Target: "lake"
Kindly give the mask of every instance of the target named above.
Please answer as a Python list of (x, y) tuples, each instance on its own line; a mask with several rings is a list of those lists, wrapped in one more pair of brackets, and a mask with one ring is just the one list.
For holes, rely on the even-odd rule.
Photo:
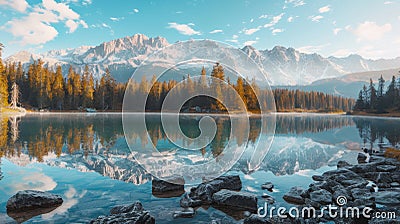
[[(158, 223), (188, 223), (186, 222), (208, 223), (212, 220), (228, 220), (232, 222), (239, 221), (240, 217), (212, 207), (200, 207), (193, 219), (174, 219), (171, 214), (180, 208), (179, 203), (180, 197), (163, 197), (152, 195), (151, 176), (134, 158), (134, 154), (126, 144), (121, 114), (31, 114), (18, 118), (0, 117), (0, 224), (14, 221), (6, 213), (6, 201), (18, 191), (30, 189), (46, 191), (62, 195), (64, 203), (52, 212), (34, 217), (27, 222), (46, 223), (86, 222), (101, 215), (107, 215), (113, 206), (141, 201), (146, 209), (153, 215)], [(217, 128), (215, 138), (210, 138), (210, 144), (198, 150), (181, 150), (177, 145), (170, 142), (162, 127), (159, 115), (146, 116), (147, 133), (133, 128), (129, 135), (129, 139), (136, 149), (146, 148), (151, 143), (155, 144), (159, 150), (176, 164), (185, 163), (191, 165), (204, 164), (222, 155), (231, 138), (235, 139), (234, 143), (238, 148), (243, 147), (244, 153), (226, 174), (239, 174), (244, 185), (242, 190), (259, 195), (259, 206), (263, 205), (261, 185), (270, 180), (275, 186), (274, 192), (270, 193), (276, 200), (276, 206), (289, 206), (281, 197), (293, 186), (308, 186), (312, 181), (311, 176), (336, 168), (336, 162), (342, 159), (354, 164), (361, 146), (377, 148), (377, 142), (396, 144), (400, 142), (400, 119), (363, 117), (353, 117), (342, 115), (300, 114), (277, 114), (275, 134), (272, 144), (267, 154), (257, 169), (250, 169), (246, 150), (251, 150), (259, 138), (270, 133), (261, 132), (259, 118), (250, 118), (250, 130), (247, 136), (230, 135), (232, 127), (227, 116), (214, 117)], [(196, 137), (201, 133), (198, 127), (199, 116), (181, 116), (179, 120), (183, 133), (190, 137)], [(188, 191), (191, 186), (184, 186)]]

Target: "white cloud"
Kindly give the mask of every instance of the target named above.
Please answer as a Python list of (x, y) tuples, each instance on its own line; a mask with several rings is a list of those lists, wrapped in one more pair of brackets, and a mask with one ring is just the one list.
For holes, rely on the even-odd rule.
[(58, 207), (54, 210), (48, 213), (44, 214), (42, 214), (42, 218), (45, 220), (49, 220), (53, 218), (55, 214), (56, 215), (62, 215), (66, 213), (72, 207), (76, 205), (79, 201), (79, 199), (83, 198), (86, 195), (87, 191), (88, 190), (84, 190), (79, 194), (73, 186), (69, 186), (69, 188), (64, 194), (64, 201), (61, 206)]
[(285, 0), (285, 5), (289, 5), (288, 4), (293, 6), (294, 7), (302, 6), (306, 4), (303, 0)]
[(254, 19), (252, 19), (251, 18), (250, 23), (253, 23), (254, 21)]
[(247, 41), (243, 43), (245, 46), (249, 46), (257, 43), (257, 41), (253, 40), (249, 40), (251, 41)]
[(117, 22), (126, 18), (122, 17), (110, 17), (110, 21), (111, 20), (115, 22)]
[(330, 44), (329, 42), (328, 44), (318, 45), (309, 45), (298, 48), (298, 52), (299, 51), (303, 53), (311, 54), (312, 53), (316, 53), (320, 51), (327, 46), (331, 45)]
[(72, 20), (79, 19), (79, 14), (78, 14), (71, 9), (70, 10), (69, 6), (63, 3), (58, 3), (53, 0), (43, 0), (42, 2), (45, 9), (58, 13), (60, 15), (58, 15), (60, 20), (69, 19), (74, 19)]
[(318, 9), (319, 13), (325, 13), (330, 11), (330, 5), (329, 5), (319, 8), (319, 11)]
[(273, 29), (272, 32), (273, 35), (277, 35), (275, 34), (280, 33), (284, 31), (283, 29)]
[(111, 27), (105, 23), (100, 24), (105, 28), (107, 28), (111, 29)]
[(209, 32), (210, 34), (221, 33), (224, 31), (220, 29), (216, 29), (214, 30), (213, 30)]
[(262, 19), (268, 18), (268, 15), (266, 14), (262, 15), (261, 15), (257, 18)]
[(385, 1), (384, 4), (386, 5), (393, 4), (393, 2), (391, 1)]
[(78, 27), (80, 25), (87, 28), (87, 24), (84, 21), (80, 19), (80, 15), (71, 9), (64, 3), (58, 3), (53, 0), (43, 0), (41, 4), (35, 5), (27, 15), (21, 18), (15, 18), (7, 22), (3, 28), (14, 36), (20, 39), (19, 42), (24, 45), (29, 44), (43, 44), (54, 39), (58, 35), (58, 31), (52, 25), (61, 22), (65, 22), (65, 25), (68, 29), (68, 33), (74, 32)]
[(294, 19), (291, 15), (287, 20), (289, 23), (293, 21), (293, 19)]
[(232, 39), (237, 39), (238, 37), (238, 35), (234, 35), (233, 34)]
[(65, 24), (69, 29), (68, 33), (72, 33), (78, 28), (79, 24), (73, 20), (67, 20)]
[(25, 12), (29, 5), (25, 0), (0, 0), (0, 5), (5, 5), (14, 9), (20, 12)]
[(339, 28), (337, 28), (333, 29), (334, 36), (335, 35), (336, 35), (343, 29)]
[(323, 16), (319, 15), (315, 16), (311, 16), (308, 18), (312, 20), (310, 21), (316, 22), (320, 22), (320, 20), (324, 18)]
[(244, 34), (249, 35), (251, 35), (260, 30), (261, 27), (256, 27), (258, 28), (245, 29), (243, 30)]
[(136, 8), (134, 9), (133, 10), (134, 13), (138, 13), (140, 11)]
[(169, 23), (167, 28), (171, 28), (176, 30), (180, 33), (184, 35), (190, 35), (188, 36), (195, 35), (199, 35), (202, 33), (200, 32), (195, 30), (190, 27), (190, 25), (192, 25), (193, 27), (194, 24), (180, 24), (173, 22)]
[(284, 14), (285, 13), (282, 13), (278, 15), (273, 17), (270, 23), (265, 24), (264, 27), (266, 28), (271, 27), (277, 24), (282, 18)]
[(88, 27), (87, 23), (83, 20), (80, 20), (80, 24), (81, 24), (83, 28), (87, 29)]
[(360, 41), (364, 40), (368, 41), (372, 41), (381, 39), (384, 35), (385, 33), (390, 32), (392, 28), (391, 24), (387, 23), (381, 26), (378, 25), (374, 22), (369, 21), (365, 21), (364, 23), (359, 24), (357, 28), (353, 30), (349, 27), (348, 26), (348, 30), (352, 31), (358, 38), (357, 40)]

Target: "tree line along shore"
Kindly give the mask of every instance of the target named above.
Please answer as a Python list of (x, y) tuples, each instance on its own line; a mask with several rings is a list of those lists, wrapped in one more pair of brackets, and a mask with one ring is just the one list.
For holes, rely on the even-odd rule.
[[(61, 67), (57, 66), (54, 70), (45, 66), (43, 61), (39, 60), (29, 65), (28, 69), (24, 70), (21, 63), (1, 63), (0, 72), (0, 104), (3, 108), (9, 106), (13, 92), (13, 85), (18, 87), (19, 105), (29, 110), (39, 110), (69, 112), (83, 111), (87, 108), (92, 108), (98, 111), (117, 112), (121, 111), (125, 90), (128, 84), (117, 82), (107, 68), (101, 79), (96, 80), (87, 65), (82, 74), (77, 73), (71, 65), (67, 74), (63, 74)], [(242, 78), (238, 78), (233, 82), (226, 78), (222, 66), (217, 63), (211, 72), (210, 76), (225, 81), (234, 88), (245, 104), (248, 111), (259, 112), (261, 103), (267, 103), (268, 94), (273, 94), (277, 112), (337, 112), (350, 111), (355, 103), (353, 99), (328, 94), (320, 92), (282, 89), (275, 89), (271, 91), (261, 90), (254, 80), (248, 82)], [(146, 111), (160, 111), (162, 103), (169, 92), (178, 84), (178, 80), (158, 81), (154, 75), (150, 80), (144, 78), (139, 82), (130, 82), (132, 94), (138, 97), (147, 97)], [(199, 107), (208, 112), (223, 112), (227, 109), (219, 102), (206, 97), (199, 96), (190, 100), (185, 106), (190, 107)], [(190, 94), (197, 85), (201, 85), (210, 91), (217, 91), (216, 96), (225, 94), (224, 87), (209, 82), (203, 83), (193, 81), (188, 74), (184, 80), (184, 86), (178, 90), (178, 94)], [(207, 76), (204, 68), (198, 73), (203, 77)], [(258, 99), (254, 91), (261, 91), (257, 93)]]

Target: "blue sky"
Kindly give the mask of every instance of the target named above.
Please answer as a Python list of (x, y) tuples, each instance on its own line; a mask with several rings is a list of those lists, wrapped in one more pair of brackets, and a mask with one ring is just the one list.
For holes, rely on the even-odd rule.
[(161, 0), (157, 1), (97, 0), (0, 0), (0, 41), (5, 45), (4, 57), (22, 50), (41, 52), (53, 49), (73, 48), (83, 45), (95, 46), (102, 42), (139, 33), (152, 37), (163, 36), (171, 43), (191, 39), (213, 39), (239, 47), (251, 45), (259, 49), (270, 49), (277, 45), (292, 47), (307, 53), (318, 53), (324, 56), (346, 56), (354, 52), (368, 58), (391, 58), (400, 56), (400, 0), (385, 1), (369, 0), (334, 1), (322, 0), (249, 0), (245, 1), (225, 0), (199, 0), (195, 1)]

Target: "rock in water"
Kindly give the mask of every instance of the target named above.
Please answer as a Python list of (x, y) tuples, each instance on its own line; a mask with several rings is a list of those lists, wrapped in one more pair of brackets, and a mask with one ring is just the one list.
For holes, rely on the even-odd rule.
[(271, 182), (267, 182), (262, 185), (261, 186), (262, 189), (264, 190), (265, 189), (269, 191), (273, 191), (272, 190), (274, 186)]
[(358, 163), (365, 163), (368, 157), (363, 153), (358, 153), (357, 159), (358, 161)]
[(342, 160), (340, 161), (338, 161), (337, 166), (337, 168), (342, 168), (347, 166), (351, 166), (352, 165), (347, 162)]
[(17, 211), (15, 210), (21, 211), (34, 209), (38, 208), (42, 208), (57, 207), (63, 203), (63, 198), (62, 200), (61, 196), (46, 192), (31, 190), (23, 190), (25, 191), (20, 191), (15, 195), (10, 198), (7, 202), (6, 209), (7, 207), (7, 211)]
[(256, 195), (250, 193), (244, 192), (240, 192), (223, 189), (219, 191), (215, 193), (214, 193), (212, 198), (214, 204), (222, 206), (227, 206), (233, 209), (242, 210), (256, 211), (257, 209), (257, 199)]
[(9, 199), (6, 206), (8, 215), (18, 222), (24, 222), (35, 216), (47, 213), (55, 209), (60, 206), (63, 202), (61, 196), (46, 192), (31, 190), (23, 190), (25, 191), (20, 191)]
[(142, 206), (141, 202), (138, 201), (130, 205), (118, 206), (115, 207), (111, 209), (110, 214), (111, 215), (105, 216), (99, 216), (98, 218), (91, 220), (90, 224), (123, 224), (127, 223), (134, 224), (154, 224), (155, 222), (155, 218), (150, 215), (148, 211), (144, 210), (143, 206)]
[(232, 175), (230, 176), (222, 176), (215, 179), (211, 181), (204, 183), (203, 183), (196, 187), (191, 189), (191, 191), (189, 195), (190, 198), (194, 200), (201, 200), (203, 204), (211, 204), (213, 200), (212, 199), (213, 194), (223, 189), (234, 190), (232, 191), (237, 191), (241, 190), (242, 186), (242, 183), (239, 176), (237, 175)]
[(305, 199), (301, 196), (304, 191), (304, 189), (300, 187), (292, 187), (289, 192), (284, 195), (283, 198), (283, 199), (289, 203), (296, 204), (300, 205), (305, 203)]
[(181, 211), (175, 211), (173, 215), (174, 218), (190, 218), (194, 217), (195, 213), (195, 210), (193, 208), (189, 207), (187, 208), (185, 208)]
[(197, 207), (202, 205), (202, 201), (200, 200), (194, 200), (190, 198), (188, 193), (185, 193), (181, 199), (180, 202), (180, 206), (184, 208), (193, 207)]
[(172, 177), (174, 178), (170, 178), (163, 180), (157, 179), (153, 179), (152, 182), (152, 193), (154, 196), (162, 198), (177, 197), (181, 196), (184, 192), (184, 188), (185, 180), (181, 177)]

